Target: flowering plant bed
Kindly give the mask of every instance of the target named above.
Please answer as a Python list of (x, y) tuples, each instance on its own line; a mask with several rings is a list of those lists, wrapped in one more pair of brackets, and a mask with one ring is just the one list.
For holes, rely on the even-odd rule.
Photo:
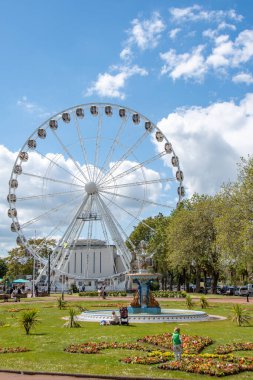
[[(120, 359), (121, 362), (128, 364), (154, 365), (159, 364), (158, 368), (164, 370), (179, 370), (192, 373), (201, 374), (205, 374), (218, 377), (236, 374), (245, 371), (253, 371), (253, 358), (236, 357), (227, 353), (237, 350), (249, 350), (253, 349), (253, 343), (237, 343), (229, 345), (219, 346), (215, 353), (200, 354), (200, 352), (207, 346), (213, 343), (209, 337), (193, 336), (183, 335), (184, 349), (181, 361), (175, 361), (173, 351), (172, 353), (171, 333), (159, 334), (161, 335), (146, 336), (133, 343), (107, 342), (88, 342), (77, 344), (72, 344), (65, 348), (66, 352), (72, 353), (95, 354), (105, 349), (123, 349), (134, 350), (143, 352), (147, 352), (146, 356), (139, 356), (137, 355)], [(152, 350), (152, 346), (160, 347), (156, 350)]]
[(8, 347), (6, 348), (0, 347), (0, 353), (17, 353), (26, 352), (30, 351), (30, 350), (24, 347)]
[[(205, 347), (213, 343), (212, 339), (208, 337), (192, 336), (184, 335), (183, 333), (182, 337), (183, 343), (183, 349), (184, 353), (198, 353), (202, 351)], [(172, 334), (170, 333), (165, 333), (165, 334), (146, 336), (145, 337), (138, 340), (139, 342), (148, 343), (154, 345), (171, 350), (172, 350)]]
[(199, 374), (207, 374), (213, 376), (219, 376), (232, 375), (240, 372), (241, 370), (240, 366), (236, 363), (230, 362), (231, 361), (220, 360), (216, 358), (204, 358), (197, 356), (196, 357), (184, 358), (180, 361), (171, 361), (171, 362), (159, 365), (158, 368), (166, 370), (179, 370)]
[(253, 350), (253, 343), (251, 342), (246, 343), (238, 342), (240, 343), (235, 343), (224, 345), (222, 345), (216, 348), (215, 352), (219, 354), (226, 354), (235, 351), (244, 351)]
[(105, 349), (126, 349), (135, 350), (146, 351), (150, 351), (151, 349), (145, 346), (138, 343), (127, 343), (107, 342), (87, 342), (83, 343), (77, 344), (72, 344), (64, 349), (64, 351), (71, 353), (81, 353), (88, 354), (97, 353), (102, 350)]

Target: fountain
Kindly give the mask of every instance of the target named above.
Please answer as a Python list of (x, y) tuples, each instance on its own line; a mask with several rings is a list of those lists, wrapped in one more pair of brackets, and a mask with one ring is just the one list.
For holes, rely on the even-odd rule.
[(158, 302), (153, 295), (151, 289), (151, 285), (152, 281), (161, 276), (159, 274), (151, 273), (147, 270), (148, 266), (148, 260), (150, 260), (152, 256), (147, 254), (146, 249), (146, 243), (143, 241), (141, 241), (140, 246), (140, 251), (135, 253), (137, 260), (133, 263), (133, 267), (137, 267), (137, 273), (129, 273), (128, 276), (131, 282), (138, 284), (138, 288), (134, 297), (128, 308), (129, 313), (132, 314), (146, 313), (147, 314), (161, 314), (161, 310), (160, 306)]
[[(151, 283), (161, 275), (151, 272), (147, 267), (152, 255), (148, 255), (145, 250), (145, 246), (144, 242), (141, 242), (140, 251), (136, 253), (136, 259), (133, 263), (133, 272), (128, 274), (128, 278), (130, 283), (139, 285), (128, 309), (129, 315), (129, 323), (150, 323), (175, 322), (206, 321), (210, 319), (206, 313), (201, 311), (170, 309), (161, 309), (160, 305), (153, 295), (151, 289)], [(82, 312), (78, 319), (80, 321), (93, 322), (95, 321), (100, 322), (101, 320), (110, 321), (112, 310), (99, 310), (95, 311), (88, 311)]]

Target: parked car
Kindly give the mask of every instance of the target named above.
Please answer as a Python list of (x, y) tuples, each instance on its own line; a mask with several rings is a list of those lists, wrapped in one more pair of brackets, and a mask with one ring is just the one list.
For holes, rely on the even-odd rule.
[(227, 289), (225, 294), (228, 295), (235, 295), (236, 287), (234, 286), (229, 286)]
[(249, 295), (252, 296), (253, 296), (253, 284), (248, 284), (247, 287), (248, 287)]
[(242, 286), (238, 288), (238, 295), (241, 296), (247, 296), (248, 292), (249, 292), (248, 287), (249, 286)]

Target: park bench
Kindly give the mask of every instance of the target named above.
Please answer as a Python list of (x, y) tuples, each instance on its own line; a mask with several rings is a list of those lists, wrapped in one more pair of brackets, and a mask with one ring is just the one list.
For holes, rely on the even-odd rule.
[(3, 300), (4, 302), (8, 302), (9, 298), (10, 300), (10, 295), (8, 294), (0, 294), (0, 300)]

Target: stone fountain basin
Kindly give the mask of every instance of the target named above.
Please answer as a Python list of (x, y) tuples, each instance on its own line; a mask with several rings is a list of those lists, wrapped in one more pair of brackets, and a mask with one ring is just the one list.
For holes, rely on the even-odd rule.
[[(162, 309), (160, 314), (153, 314), (143, 313), (133, 314), (129, 314), (129, 323), (148, 323), (181, 322), (192, 322), (207, 321), (210, 319), (208, 314), (202, 311), (174, 309)], [(111, 319), (111, 315), (113, 310), (119, 315), (119, 311), (117, 309), (112, 309), (108, 310), (104, 310), (88, 311), (83, 312), (77, 317), (78, 321), (93, 322), (100, 322), (101, 320), (110, 321)]]

